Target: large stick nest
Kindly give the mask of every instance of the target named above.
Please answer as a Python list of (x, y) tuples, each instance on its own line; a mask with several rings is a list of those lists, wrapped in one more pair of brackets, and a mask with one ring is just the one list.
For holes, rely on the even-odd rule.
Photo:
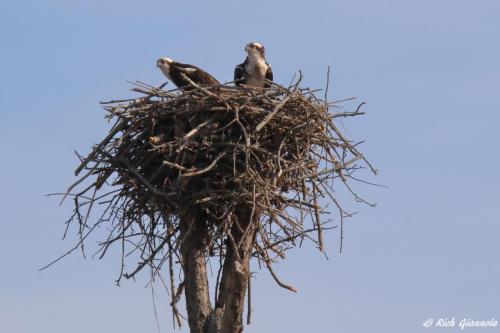
[[(253, 253), (269, 267), (273, 257), (280, 256), (298, 240), (308, 236), (322, 249), (322, 231), (325, 223), (321, 217), (326, 211), (320, 205), (320, 198), (325, 197), (339, 209), (341, 219), (348, 214), (339, 205), (334, 195), (334, 184), (345, 184), (350, 191), (347, 181), (353, 171), (365, 165), (374, 170), (357, 149), (355, 142), (346, 139), (336, 125), (335, 118), (360, 115), (360, 111), (334, 113), (329, 111), (334, 105), (319, 98), (309, 89), (300, 88), (299, 81), (286, 88), (274, 83), (271, 88), (262, 90), (226, 86), (202, 88), (197, 86), (188, 91), (168, 91), (138, 83), (133, 90), (142, 94), (139, 98), (104, 103), (110, 119), (116, 121), (109, 133), (82, 161), (76, 172), (81, 178), (65, 193), (74, 197), (75, 212), (69, 222), (77, 221), (81, 243), (99, 225), (104, 226), (110, 231), (106, 240), (101, 243), (101, 255), (105, 254), (111, 243), (120, 242), (124, 255), (129, 251), (137, 251), (141, 258), (135, 269), (126, 274), (122, 269), (120, 276), (131, 277), (148, 264), (156, 269), (166, 260), (176, 256), (182, 241), (179, 231), (183, 216), (196, 213), (209, 232), (206, 241), (207, 255), (222, 255), (235, 217), (235, 212), (242, 204), (251, 207), (252, 214), (258, 215), (259, 226)], [(94, 224), (89, 223), (89, 214), (98, 202), (105, 206)]]

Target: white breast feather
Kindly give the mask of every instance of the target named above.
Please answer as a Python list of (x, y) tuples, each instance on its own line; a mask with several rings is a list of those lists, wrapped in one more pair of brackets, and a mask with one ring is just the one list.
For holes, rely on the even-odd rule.
[(260, 57), (248, 57), (248, 62), (245, 67), (245, 71), (247, 75), (247, 84), (250, 85), (260, 87), (264, 87), (265, 83), (265, 76), (268, 66), (266, 63), (264, 58)]
[(161, 70), (166, 77), (170, 80), (171, 80), (170, 73), (170, 65), (167, 63), (163, 63), (159, 65), (160, 70)]

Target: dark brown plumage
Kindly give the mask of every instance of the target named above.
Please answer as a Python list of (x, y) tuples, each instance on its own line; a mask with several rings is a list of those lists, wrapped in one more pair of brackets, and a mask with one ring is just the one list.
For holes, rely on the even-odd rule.
[(220, 85), (219, 81), (214, 78), (213, 76), (196, 66), (188, 64), (181, 63), (174, 61), (169, 58), (161, 58), (157, 60), (157, 65), (166, 77), (171, 81), (178, 87), (187, 90), (191, 88), (189, 81), (183, 76), (185, 76), (195, 83), (202, 86), (205, 85), (212, 86), (216, 85)]

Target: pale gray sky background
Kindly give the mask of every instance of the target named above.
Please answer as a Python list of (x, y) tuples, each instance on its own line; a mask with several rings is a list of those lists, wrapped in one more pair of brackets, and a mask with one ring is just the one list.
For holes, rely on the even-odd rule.
[[(374, 210), (345, 199), (346, 207), (361, 212), (345, 224), (344, 253), (338, 255), (338, 230), (327, 235), (329, 261), (310, 246), (290, 253), (288, 261), (276, 267), (282, 278), (300, 290), (295, 295), (277, 287), (264, 270), (254, 280), (254, 322), (245, 332), (460, 332), (457, 327), (450, 329), (422, 328), (424, 319), (445, 317), (500, 320), (500, 274), (499, 175), (500, 3), (496, 1), (407, 0), (391, 1), (211, 1), (49, 0), (45, 1), (0, 1), (0, 185), (1, 227), (0, 240), (0, 332), (19, 333), (156, 332), (150, 289), (144, 289), (147, 277), (113, 286), (119, 270), (118, 253), (100, 261), (73, 255), (45, 272), (36, 270), (71, 246), (72, 241), (59, 241), (72, 204), (58, 208), (58, 200), (43, 195), (63, 190), (74, 180), (73, 171), (77, 164), (74, 149), (84, 153), (109, 129), (97, 101), (132, 96), (126, 80), (140, 80), (158, 85), (165, 80), (154, 64), (160, 55), (203, 66), (222, 81), (231, 81), (234, 65), (243, 60), (245, 43), (258, 40), (267, 46), (267, 54), (278, 82), (287, 83), (299, 68), (305, 73), (304, 85), (323, 88), (328, 64), (333, 72), (330, 100), (353, 96), (367, 102), (365, 117), (343, 121), (350, 137), (367, 140), (361, 149), (380, 170), (380, 176), (367, 179), (388, 185), (389, 190), (357, 185), (368, 200), (379, 202)], [(159, 290), (158, 310), (163, 332), (172, 332), (167, 296)], [(465, 332), (500, 331), (496, 329), (469, 329)]]

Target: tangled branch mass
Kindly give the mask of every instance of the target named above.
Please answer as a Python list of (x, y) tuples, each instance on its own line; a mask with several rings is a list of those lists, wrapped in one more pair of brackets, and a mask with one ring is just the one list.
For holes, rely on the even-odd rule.
[[(231, 255), (238, 262), (241, 247), (249, 247), (251, 256), (268, 269), (280, 285), (291, 290), (296, 290), (279, 280), (272, 268), (272, 263), (306, 237), (323, 250), (323, 230), (329, 227), (325, 209), (319, 205), (321, 196), (327, 198), (339, 210), (340, 223), (347, 214), (334, 197), (334, 187), (347, 184), (352, 172), (362, 167), (373, 169), (351, 141), (345, 138), (335, 124), (335, 118), (361, 115), (360, 111), (336, 113), (329, 112), (333, 105), (319, 98), (309, 89), (300, 88), (300, 79), (286, 88), (274, 83), (267, 90), (248, 87), (213, 86), (204, 88), (193, 83), (193, 89), (185, 91), (175, 90), (168, 91), (136, 82), (133, 90), (143, 95), (138, 98), (104, 103), (110, 119), (115, 122), (109, 133), (81, 162), (75, 173), (81, 177), (65, 194), (73, 197), (75, 210), (68, 224), (77, 224), (81, 243), (100, 225), (110, 232), (100, 244), (100, 256), (104, 255), (112, 244), (119, 243), (124, 257), (135, 250), (140, 260), (132, 270), (126, 271), (124, 263), (120, 277), (131, 278), (148, 265), (156, 275), (164, 264), (168, 265), (171, 278), (173, 308), (182, 288), (175, 288), (173, 268), (191, 234), (196, 234), (196, 241), (206, 257), (220, 257), (221, 269), (224, 258)], [(99, 202), (103, 208), (96, 219), (88, 218)], [(221, 284), (219, 271), (217, 287)]]

